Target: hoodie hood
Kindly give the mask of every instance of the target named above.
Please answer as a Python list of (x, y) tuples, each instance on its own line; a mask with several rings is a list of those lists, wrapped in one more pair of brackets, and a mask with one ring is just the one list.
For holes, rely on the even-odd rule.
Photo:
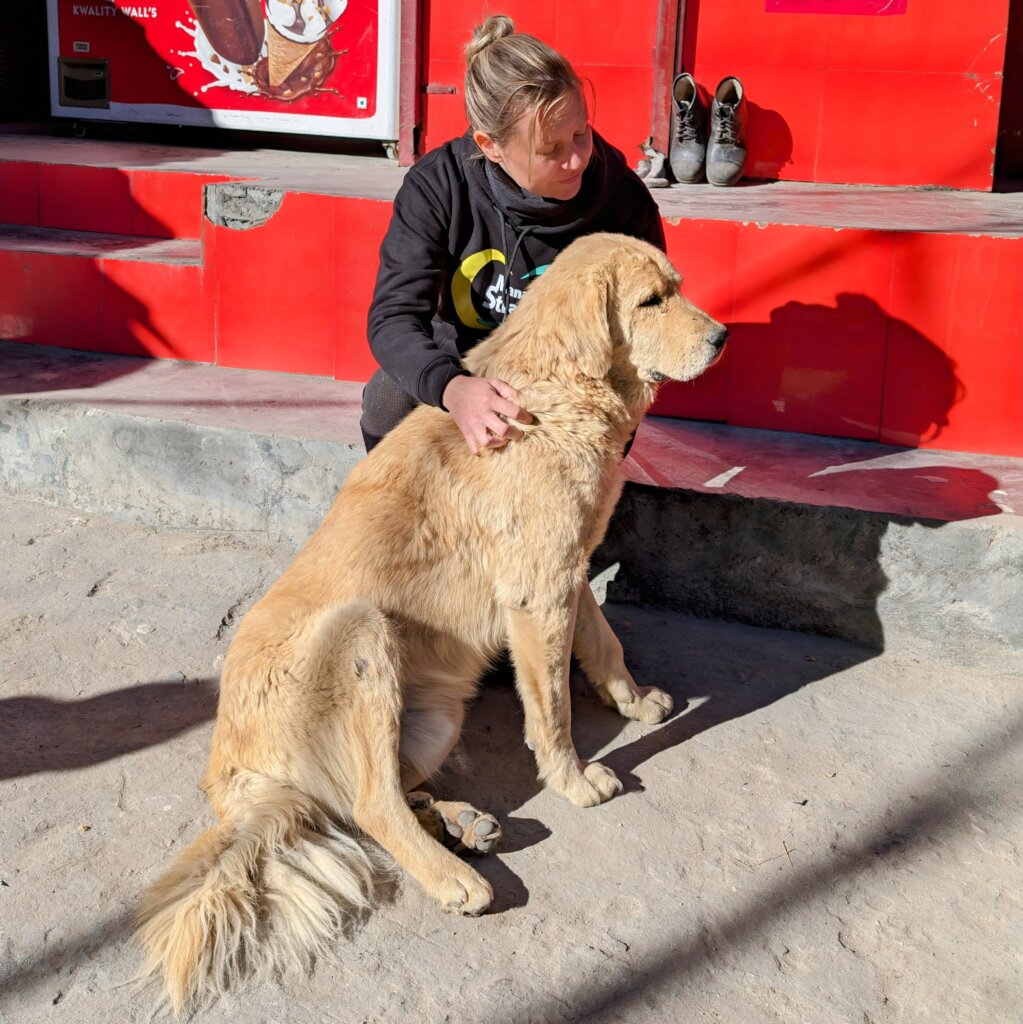
[(478, 186), (489, 194), (494, 204), (515, 232), (527, 227), (539, 237), (567, 232), (583, 235), (591, 221), (600, 216), (604, 208), (620, 187), (628, 169), (622, 155), (594, 132), (593, 151), (577, 195), (569, 200), (548, 199), (522, 189), (496, 164), (478, 154), (479, 150), (469, 134), (464, 137), (467, 171), (477, 177)]

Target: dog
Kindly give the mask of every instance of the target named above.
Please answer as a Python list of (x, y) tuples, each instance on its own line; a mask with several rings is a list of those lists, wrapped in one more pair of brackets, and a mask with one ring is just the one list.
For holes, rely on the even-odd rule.
[(620, 495), (622, 454), (663, 379), (691, 380), (719, 358), (728, 331), (680, 294), (680, 277), (664, 255), (650, 244), (622, 235), (594, 234), (577, 240), (532, 284), (509, 319), (464, 357), (470, 373), (510, 383), (533, 418), (509, 444), (472, 455), (450, 415), (434, 407), (417, 407), (350, 473), (327, 516), (285, 573), (244, 617), (226, 655), (210, 760), (203, 787), (220, 821), (191, 844), (145, 894), (137, 917), (150, 975), (161, 975), (173, 1011), (202, 1006), (242, 981), (310, 963), (371, 906), (384, 851), (448, 911), (477, 916), (492, 903), (492, 887), (454, 849), (488, 853), (501, 834), (496, 818), (466, 803), (436, 800), (418, 789), (441, 767), (459, 738), (467, 703), (485, 669), (507, 648), (525, 715), (525, 733), (543, 783), (580, 807), (600, 804), (622, 789), (614, 773), (599, 763), (580, 761), (571, 739), (568, 670), (573, 652), (601, 699), (626, 718), (657, 724), (673, 709), (668, 693), (636, 684), (587, 582), (588, 563)]

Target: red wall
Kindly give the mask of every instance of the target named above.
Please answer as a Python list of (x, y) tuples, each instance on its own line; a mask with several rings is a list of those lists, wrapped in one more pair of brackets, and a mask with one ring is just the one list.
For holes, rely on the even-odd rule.
[(1008, 0), (972, 0), (967, 4), (944, 0), (908, 0), (877, 6), (906, 12), (887, 16), (772, 12), (769, 8), (794, 5), (819, 10), (843, 6), (830, 0), (783, 6), (775, 0), (689, 0), (686, 57), (698, 80), (712, 90), (723, 75), (736, 74), (744, 83), (751, 108), (749, 176), (860, 184), (934, 185), (987, 190), (991, 188), (1008, 16)]
[[(671, 217), (665, 224), (670, 255), (685, 277), (685, 293), (732, 329), (728, 349), (721, 363), (690, 385), (665, 385), (654, 412), (763, 428), (878, 440), (901, 445), (1023, 456), (1023, 237), (827, 228)], [(95, 230), (104, 223), (125, 224), (154, 242), (122, 260), (114, 248), (89, 256), (68, 245), (48, 252), (0, 251), (0, 325), (9, 339), (87, 349), (176, 358), (365, 381), (376, 367), (364, 335), (379, 245), (392, 212), (389, 201), (289, 192), (266, 223), (243, 231), (215, 226), (202, 216), (201, 190), (211, 179), (199, 174), (64, 167), (0, 161), (0, 218), (21, 214), (23, 224)], [(157, 255), (166, 236), (177, 235), (187, 255), (164, 259)], [(300, 249), (322, 273), (296, 272), (293, 256)]]
[[(751, 109), (748, 177), (864, 184), (931, 185), (987, 190), (991, 189), (1010, 0), (890, 0), (687, 0), (685, 65), (710, 92), (726, 74), (743, 80)], [(657, 0), (636, 0), (626, 8), (594, 0), (510, 0), (502, 4), (424, 0), (423, 82), (457, 87), (457, 94), (424, 96), (423, 152), (464, 131), (462, 46), (487, 14), (501, 12), (512, 16), (520, 30), (531, 32), (563, 52), (596, 89), (596, 127), (635, 164), (638, 144), (650, 134), (654, 51), (658, 12)], [(805, 13), (809, 11), (882, 8), (904, 12), (887, 15)], [(803, 13), (778, 13), (778, 8), (803, 8)]]
[(1022, 456), (1023, 440), (1023, 238), (874, 231), (684, 219), (666, 226), (669, 254), (684, 276), (686, 295), (731, 328), (724, 359), (693, 383), (665, 385), (653, 412), (752, 427), (872, 440), (898, 445)]
[[(377, 270), (377, 255), (393, 209), (390, 202), (348, 197), (287, 193), (278, 211), (265, 224), (242, 231), (205, 223), (205, 259), (216, 311), (217, 362), (221, 365), (328, 376), (351, 381), (366, 381), (377, 368), (366, 341), (366, 323)], [(327, 270), (312, 276), (295, 270), (294, 253), (300, 250), (308, 255), (310, 264)], [(284, 301), (280, 290), (267, 287), (267, 281), (294, 282), (294, 289)]]
[(457, 86), (457, 93), (424, 95), (421, 153), (465, 132), (463, 85), (465, 63), (462, 51), (476, 26), (492, 13), (508, 14), (515, 22), (517, 30), (533, 34), (566, 55), (582, 78), (591, 80), (596, 98), (594, 123), (598, 130), (624, 153), (633, 167), (642, 155), (637, 147), (650, 135), (653, 55), (657, 24), (658, 0), (633, 0), (626, 13), (618, 6), (596, 0), (509, 0), (500, 4), (479, 2), (459, 3), (454, 0), (423, 0), (424, 31), (422, 77), (425, 84)]

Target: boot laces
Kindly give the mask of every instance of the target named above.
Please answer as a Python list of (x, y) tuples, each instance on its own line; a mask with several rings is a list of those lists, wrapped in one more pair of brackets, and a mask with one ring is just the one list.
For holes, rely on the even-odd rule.
[(736, 144), (738, 127), (734, 109), (726, 106), (719, 106), (718, 113), (718, 123), (717, 140), (719, 144)]
[(677, 116), (677, 137), (679, 142), (692, 142), (699, 141), (699, 134), (696, 123), (696, 120), (691, 109), (684, 112), (679, 112)]

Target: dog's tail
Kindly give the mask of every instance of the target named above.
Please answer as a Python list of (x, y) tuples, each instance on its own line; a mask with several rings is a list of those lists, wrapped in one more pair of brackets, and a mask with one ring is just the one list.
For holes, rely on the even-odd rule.
[(314, 958), (371, 906), (374, 884), (381, 870), (377, 859), (360, 842), (339, 830), (313, 802), (290, 784), (242, 771), (231, 781), (244, 791), (236, 811), (185, 848), (171, 868), (146, 891), (138, 915), (139, 937), (147, 952), (146, 976), (161, 975), (173, 1012), (202, 1007), (243, 981), (269, 976), (289, 967), (310, 968)]

